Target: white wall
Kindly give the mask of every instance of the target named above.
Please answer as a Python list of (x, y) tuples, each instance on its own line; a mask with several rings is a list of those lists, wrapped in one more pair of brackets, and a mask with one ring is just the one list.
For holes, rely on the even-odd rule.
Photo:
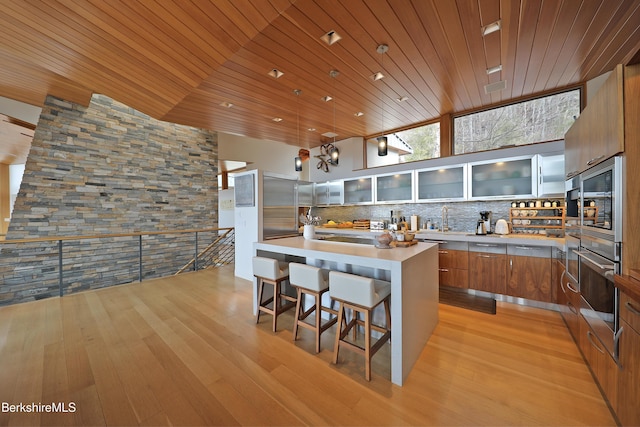
[(17, 119), (36, 125), (42, 110), (42, 108), (27, 104), (4, 97), (0, 97), (0, 113), (4, 114)]
[(335, 145), (339, 150), (339, 162), (338, 166), (329, 166), (329, 173), (317, 168), (318, 159), (313, 156), (320, 154), (320, 148), (317, 147), (310, 150), (309, 171), (309, 180), (313, 182), (320, 182), (361, 175), (367, 171), (363, 171), (363, 137), (355, 137), (336, 142)]
[(259, 199), (262, 193), (261, 189), (262, 181), (259, 171), (253, 170), (246, 172), (236, 174), (236, 178), (240, 176), (249, 175), (253, 176), (254, 188), (254, 199), (255, 203), (253, 207), (235, 207), (234, 212), (235, 234), (235, 276), (249, 280), (253, 280), (253, 274), (251, 261), (253, 256), (253, 243), (260, 239), (261, 221), (260, 209), (261, 203)]
[(309, 174), (309, 162), (303, 162), (303, 172), (295, 172), (294, 158), (298, 155), (300, 147), (282, 143), (245, 137), (219, 132), (218, 135), (218, 156), (220, 160), (225, 160), (242, 161), (247, 163), (247, 169), (251, 170), (258, 169), (292, 177), (293, 179), (308, 180)]

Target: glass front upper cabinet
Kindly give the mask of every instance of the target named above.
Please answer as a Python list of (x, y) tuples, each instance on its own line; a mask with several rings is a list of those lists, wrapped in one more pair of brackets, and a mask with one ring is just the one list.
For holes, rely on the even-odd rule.
[(421, 202), (440, 201), (463, 200), (466, 198), (467, 189), (466, 174), (466, 165), (458, 165), (449, 167), (420, 170), (417, 171), (417, 194), (416, 201)]
[(470, 187), (471, 195), (470, 199), (483, 199), (490, 198), (494, 199), (515, 197), (534, 197), (537, 190), (536, 180), (537, 172), (534, 156), (529, 156), (525, 158), (517, 158), (470, 164)]
[(538, 197), (565, 197), (565, 158), (564, 154), (546, 155), (537, 155), (538, 163)]
[(344, 204), (369, 204), (373, 203), (373, 177), (361, 177), (363, 178), (345, 179), (343, 182), (344, 200)]
[(400, 173), (376, 176), (376, 196), (375, 203), (381, 203), (413, 202), (413, 172), (411, 171)]
[(315, 195), (316, 205), (320, 206), (337, 205), (343, 204), (342, 198), (343, 194), (342, 189), (342, 180), (336, 180), (334, 181), (330, 181), (318, 183), (315, 184)]

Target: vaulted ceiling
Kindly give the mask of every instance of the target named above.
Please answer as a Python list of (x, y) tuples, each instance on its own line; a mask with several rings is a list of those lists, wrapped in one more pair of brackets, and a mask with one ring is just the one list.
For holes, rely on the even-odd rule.
[[(0, 0), (0, 95), (40, 107), (48, 93), (87, 106), (92, 93), (102, 93), (158, 119), (304, 147), (315, 147), (324, 141), (323, 133), (335, 131), (339, 139), (370, 135), (427, 121), (448, 113), (467, 111), (580, 83), (613, 69), (617, 63), (628, 63), (640, 47), (640, 0), (152, 0)], [(500, 20), (501, 30), (482, 37), (482, 27)], [(320, 37), (332, 30), (343, 38), (329, 46)], [(505, 81), (505, 89), (486, 94), (485, 85)], [(384, 55), (375, 50), (380, 43), (390, 46)], [(380, 70), (386, 77), (375, 82), (370, 77)], [(277, 79), (267, 74), (275, 68), (284, 74)], [(488, 75), (486, 69), (500, 65), (502, 70)], [(338, 77), (330, 78), (330, 70), (340, 71)], [(334, 101), (322, 100), (328, 94)]]

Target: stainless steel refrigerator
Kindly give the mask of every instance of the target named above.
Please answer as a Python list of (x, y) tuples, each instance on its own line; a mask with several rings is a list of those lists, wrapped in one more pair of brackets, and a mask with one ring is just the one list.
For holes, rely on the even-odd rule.
[(312, 183), (263, 174), (263, 240), (295, 236), (299, 235), (299, 222), (298, 218), (299, 214), (302, 210), (306, 211), (313, 203), (313, 187)]

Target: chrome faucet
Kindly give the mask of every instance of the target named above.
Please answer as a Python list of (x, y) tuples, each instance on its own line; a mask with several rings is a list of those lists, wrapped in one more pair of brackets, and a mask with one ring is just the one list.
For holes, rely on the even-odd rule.
[(445, 232), (449, 231), (448, 222), (448, 211), (449, 209), (445, 204), (442, 208), (442, 219), (441, 232)]

